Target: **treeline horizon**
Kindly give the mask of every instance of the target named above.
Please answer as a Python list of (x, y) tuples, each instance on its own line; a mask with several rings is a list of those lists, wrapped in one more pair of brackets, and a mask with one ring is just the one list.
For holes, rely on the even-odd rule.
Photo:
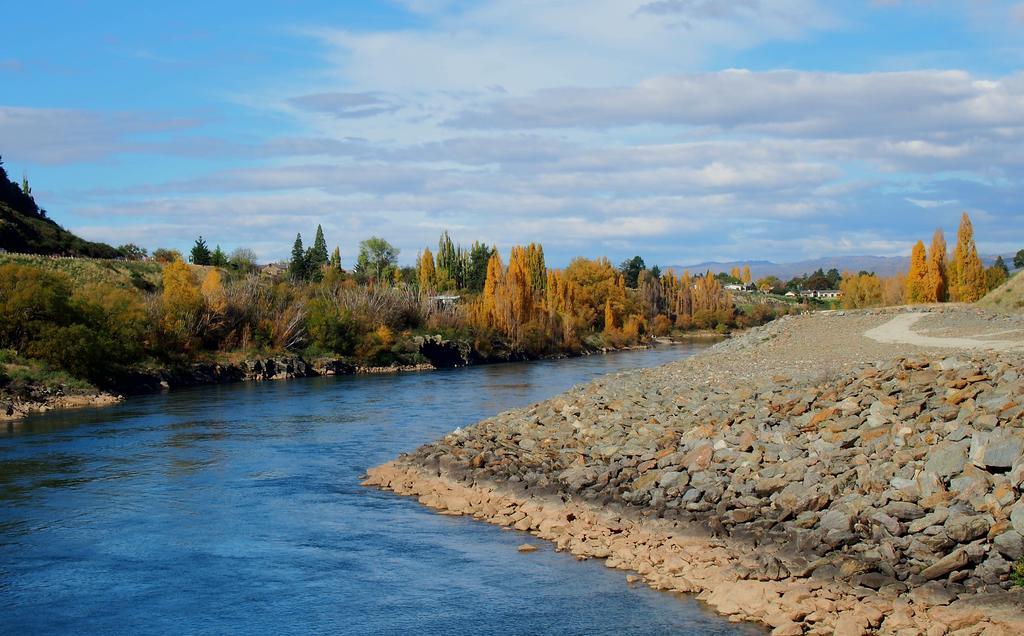
[[(699, 329), (725, 331), (768, 321), (776, 314), (767, 306), (741, 312), (713, 273), (691, 276), (647, 267), (639, 255), (615, 266), (606, 258), (575, 258), (566, 268), (548, 269), (541, 244), (512, 247), (506, 264), (497, 249), (475, 242), (465, 249), (442, 232), (435, 252), (428, 248), (417, 254), (417, 267), (398, 266), (399, 249), (377, 236), (362, 241), (352, 270), (343, 269), (338, 248), (329, 254), (322, 228), (318, 226), (313, 243), (308, 249), (297, 235), (288, 265), (274, 271), (260, 271), (250, 253), (240, 248), (229, 254), (198, 237), (189, 254), (190, 266), (180, 252), (158, 248), (152, 257), (160, 262), (158, 285), (83, 284), (63, 272), (23, 263), (0, 264), (0, 351), (0, 359), (40, 362), (102, 386), (114, 386), (139, 365), (172, 366), (227, 356), (251, 356), (281, 352), (345, 358), (362, 367), (425, 363), (416, 336), (429, 334), (466, 342), (481, 356), (534, 357), (637, 345), (653, 337)], [(137, 259), (149, 258), (145, 250), (134, 247), (128, 251)], [(443, 294), (460, 296), (458, 302), (438, 301)]]

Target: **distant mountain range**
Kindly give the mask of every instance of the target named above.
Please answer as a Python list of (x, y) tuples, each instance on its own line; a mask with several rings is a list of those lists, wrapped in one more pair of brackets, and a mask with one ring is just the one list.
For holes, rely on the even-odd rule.
[[(848, 271), (858, 272), (863, 271), (873, 272), (880, 276), (890, 276), (900, 272), (906, 272), (909, 268), (909, 256), (890, 257), (865, 255), (846, 255), (805, 260), (787, 263), (777, 263), (765, 260), (722, 262), (706, 262), (690, 265), (673, 265), (662, 269), (670, 268), (678, 272), (689, 270), (691, 274), (710, 270), (714, 273), (729, 272), (735, 267), (750, 266), (752, 276), (755, 280), (770, 275), (775, 276), (785, 281), (804, 274), (809, 274), (819, 269), (825, 271), (834, 268), (841, 272)], [(985, 266), (990, 266), (997, 256), (982, 256)], [(1012, 269), (1012, 256), (1003, 255), (1005, 261)]]

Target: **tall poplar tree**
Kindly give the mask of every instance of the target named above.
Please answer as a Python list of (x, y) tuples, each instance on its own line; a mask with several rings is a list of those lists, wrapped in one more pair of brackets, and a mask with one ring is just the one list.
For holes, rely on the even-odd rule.
[(944, 302), (948, 299), (946, 254), (947, 248), (943, 232), (940, 227), (934, 233), (928, 258), (928, 265), (924, 297), (925, 302)]
[(495, 248), (492, 253), (488, 262), (486, 278), (484, 283), (482, 299), (483, 305), (483, 312), (489, 326), (501, 329), (498, 305), (499, 297), (504, 281), (504, 269), (500, 255)]
[(465, 280), (461, 255), (462, 250), (453, 243), (447, 231), (444, 231), (439, 239), (436, 260), (437, 279), (448, 281), (457, 288), (464, 288)]
[(906, 302), (911, 304), (925, 302), (925, 290), (927, 282), (927, 274), (928, 266), (926, 249), (922, 241), (919, 240), (912, 249), (910, 268), (908, 272), (906, 286)]
[(986, 293), (987, 285), (985, 270), (977, 251), (973, 236), (973, 228), (968, 214), (964, 211), (958, 231), (957, 242), (953, 258), (953, 270), (956, 278), (951, 277), (951, 293), (958, 302), (974, 302), (980, 299)]
[(536, 297), (539, 298), (543, 297), (547, 279), (547, 271), (542, 244), (531, 243), (526, 249), (526, 263), (530, 278), (530, 284)]
[(433, 255), (429, 249), (425, 249), (418, 259), (418, 280), (421, 293), (428, 293), (435, 289), (437, 281), (436, 278), (436, 272)]
[(604, 332), (612, 332), (615, 328), (615, 316), (610, 299), (606, 299), (604, 310)]

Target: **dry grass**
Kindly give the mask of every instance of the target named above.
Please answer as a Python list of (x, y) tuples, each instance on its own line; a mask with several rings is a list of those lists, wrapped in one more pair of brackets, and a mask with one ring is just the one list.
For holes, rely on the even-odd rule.
[(52, 258), (43, 256), (1, 253), (0, 258), (0, 265), (11, 263), (33, 266), (67, 275), (76, 286), (100, 283), (110, 284), (121, 287), (149, 290), (155, 289), (161, 284), (162, 266), (155, 262), (127, 261), (81, 258)]
[(1005, 283), (989, 293), (976, 304), (996, 312), (1007, 313), (1024, 313), (1024, 270), (1014, 275)]

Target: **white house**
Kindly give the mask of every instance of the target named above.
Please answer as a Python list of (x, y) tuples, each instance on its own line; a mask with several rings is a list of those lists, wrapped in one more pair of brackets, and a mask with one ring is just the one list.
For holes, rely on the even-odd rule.
[(837, 299), (842, 296), (842, 292), (839, 290), (808, 290), (802, 294), (808, 297), (820, 299)]

